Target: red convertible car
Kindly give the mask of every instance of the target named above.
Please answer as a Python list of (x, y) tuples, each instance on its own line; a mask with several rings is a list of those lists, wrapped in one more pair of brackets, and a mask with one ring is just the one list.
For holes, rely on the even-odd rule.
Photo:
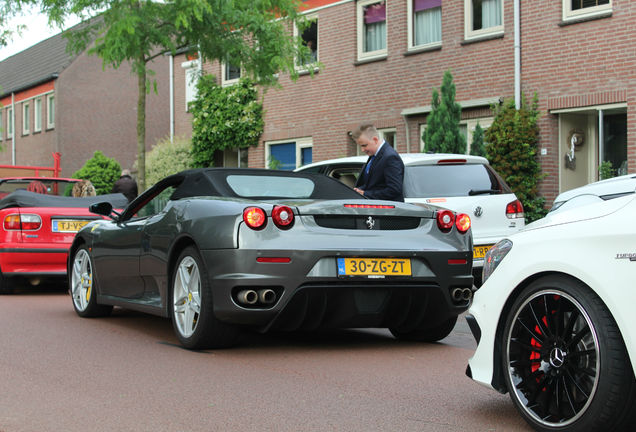
[(101, 217), (87, 211), (91, 204), (107, 200), (116, 208), (124, 208), (128, 200), (121, 194), (116, 194), (77, 198), (64, 195), (66, 188), (79, 180), (71, 179), (56, 179), (39, 178), (35, 179), (0, 179), (0, 222), (3, 226), (0, 230), (0, 292), (10, 292), (16, 279), (24, 279), (36, 286), (45, 278), (57, 277), (62, 278), (66, 277), (66, 265), (68, 250), (77, 231), (90, 221)]

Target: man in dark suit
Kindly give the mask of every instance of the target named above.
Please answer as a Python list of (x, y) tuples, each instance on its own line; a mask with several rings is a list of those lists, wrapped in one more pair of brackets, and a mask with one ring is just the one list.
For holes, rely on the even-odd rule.
[(369, 157), (358, 178), (354, 190), (367, 198), (397, 201), (404, 202), (403, 190), (404, 164), (398, 153), (387, 143), (380, 138), (376, 128), (370, 124), (363, 124), (352, 132), (352, 138)]

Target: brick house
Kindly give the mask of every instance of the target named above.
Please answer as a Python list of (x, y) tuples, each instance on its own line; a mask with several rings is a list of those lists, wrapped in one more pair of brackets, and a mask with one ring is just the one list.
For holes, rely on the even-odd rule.
[[(347, 134), (361, 122), (373, 122), (399, 152), (419, 152), (423, 145), (421, 138), (430, 108), (432, 88), (439, 88), (444, 71), (451, 69), (456, 87), (456, 99), (462, 106), (462, 127), (470, 144), (476, 123), (485, 128), (492, 123), (491, 104), (523, 94), (530, 99), (535, 92), (539, 97), (540, 121), (540, 162), (547, 177), (543, 180), (541, 192), (550, 202), (559, 192), (598, 180), (597, 167), (602, 160), (609, 160), (620, 173), (636, 172), (636, 47), (632, 37), (636, 32), (636, 2), (624, 0), (542, 0), (519, 2), (519, 32), (515, 31), (515, 1), (508, 0), (305, 0), (305, 14), (316, 23), (300, 37), (315, 46), (317, 59), (324, 66), (312, 77), (304, 73), (295, 83), (282, 74), (279, 79), (282, 88), (268, 90), (264, 95), (265, 129), (258, 147), (250, 148), (248, 155), (227, 151), (223, 163), (265, 167), (272, 156), (284, 161), (283, 167), (292, 168), (309, 162), (357, 154), (357, 149)], [(240, 69), (215, 62), (203, 65), (182, 55), (174, 57), (175, 111), (173, 121), (176, 135), (191, 136), (191, 125), (185, 102), (193, 97), (193, 77), (200, 68), (215, 75), (220, 83), (229, 85), (240, 73)], [(515, 45), (515, 33), (519, 34), (519, 43)]]
[[(102, 68), (102, 59), (84, 52), (78, 55), (66, 53), (66, 39), (58, 34), (0, 62), (0, 164), (49, 166), (53, 165), (52, 152), (61, 153), (61, 176), (70, 176), (99, 150), (118, 161), (123, 168), (132, 168), (137, 156), (136, 112), (137, 102), (137, 80), (127, 63), (116, 70), (108, 67)], [(156, 141), (169, 135), (168, 57), (162, 56), (150, 67), (157, 72), (158, 94), (152, 92), (147, 96), (146, 123), (146, 148), (150, 149)]]

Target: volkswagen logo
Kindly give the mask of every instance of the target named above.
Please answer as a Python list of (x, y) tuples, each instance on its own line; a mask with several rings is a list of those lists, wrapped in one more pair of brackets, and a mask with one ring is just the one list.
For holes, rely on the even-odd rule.
[(483, 211), (482, 207), (478, 206), (474, 209), (474, 214), (477, 218), (478, 217), (482, 216), (483, 212)]
[(565, 362), (565, 361), (567, 354), (564, 350), (558, 347), (556, 347), (551, 350), (550, 355), (550, 363), (553, 367), (558, 368), (560, 368)]
[(366, 219), (366, 224), (368, 229), (371, 230), (374, 228), (375, 224), (375, 220), (370, 216)]

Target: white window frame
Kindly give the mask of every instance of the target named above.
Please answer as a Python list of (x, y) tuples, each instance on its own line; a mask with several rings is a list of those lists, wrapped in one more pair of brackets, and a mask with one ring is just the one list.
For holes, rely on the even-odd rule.
[(185, 111), (188, 112), (190, 103), (196, 100), (197, 94), (197, 88), (196, 86), (200, 77), (201, 73), (200, 63), (198, 59), (181, 62), (181, 66), (184, 70), (185, 82)]
[(28, 101), (24, 101), (23, 103), (22, 101), (22, 135), (26, 135), (30, 134), (30, 104)]
[(470, 155), (471, 146), (476, 125), (479, 124), (484, 131), (490, 127), (494, 121), (494, 117), (485, 117), (481, 118), (473, 119), (468, 120), (460, 121), (460, 125), (466, 125), (466, 132), (467, 130), (466, 139), (466, 153)]
[(293, 138), (280, 140), (270, 141), (265, 142), (266, 155), (265, 162), (265, 168), (268, 168), (270, 166), (271, 152), (271, 146), (278, 144), (284, 144), (294, 142), (296, 149), (296, 169), (303, 165), (301, 165), (301, 149), (310, 147), (313, 148), (313, 137), (303, 137), (301, 138)]
[[(316, 41), (317, 45), (316, 52), (316, 59), (314, 63), (299, 64), (297, 57), (294, 61), (295, 65), (297, 71), (303, 72), (307, 71), (312, 68), (316, 71), (319, 69), (317, 64), (320, 58), (320, 46), (319, 42), (320, 38), (319, 31), (320, 33), (319, 21), (319, 17), (317, 13), (309, 14), (303, 17), (308, 21), (315, 21), (317, 26), (317, 30)], [(295, 22), (293, 28), (293, 33), (294, 39), (298, 38), (301, 36), (298, 28)]]
[(9, 139), (13, 139), (14, 131), (14, 120), (13, 109), (14, 108), (10, 107), (7, 110), (7, 138)]
[(50, 94), (47, 94), (46, 98), (47, 116), (47, 129), (53, 129), (55, 126), (55, 97), (54, 93)]
[(435, 42), (427, 44), (415, 45), (414, 36), (415, 25), (414, 18), (414, 11), (413, 4), (414, 0), (407, 0), (407, 8), (408, 26), (408, 42), (407, 51), (410, 51), (423, 49), (440, 47), (442, 44), (442, 40)]
[(240, 70), (240, 73), (239, 78), (231, 79), (227, 79), (226, 72), (227, 66), (227, 62), (223, 61), (222, 63), (221, 61), (221, 85), (224, 87), (233, 85), (239, 82), (240, 79), (243, 75), (243, 69), (241, 66)]
[(379, 3), (383, 0), (363, 0), (358, 2), (357, 3), (357, 43), (358, 59), (359, 61), (383, 58), (387, 56), (388, 36), (388, 0), (384, 0), (386, 5), (386, 18), (385, 23), (387, 30), (385, 33), (385, 48), (369, 52), (364, 52), (364, 7), (368, 6), (372, 4)]
[(42, 124), (42, 97), (38, 97), (34, 99), (34, 113), (33, 132), (41, 132)]
[(608, 4), (595, 6), (587, 7), (577, 10), (572, 10), (571, 4), (572, 0), (562, 0), (563, 4), (563, 10), (562, 21), (569, 21), (583, 19), (592, 17), (601, 16), (607, 15), (611, 13), (613, 9), (613, 0), (610, 0)]
[(501, 0), (501, 8), (500, 12), (501, 16), (501, 25), (490, 27), (478, 30), (472, 30), (473, 24), (473, 0), (464, 0), (465, 6), (464, 16), (465, 26), (465, 40), (477, 39), (487, 37), (499, 35), (504, 33), (504, 6), (505, 0)]

